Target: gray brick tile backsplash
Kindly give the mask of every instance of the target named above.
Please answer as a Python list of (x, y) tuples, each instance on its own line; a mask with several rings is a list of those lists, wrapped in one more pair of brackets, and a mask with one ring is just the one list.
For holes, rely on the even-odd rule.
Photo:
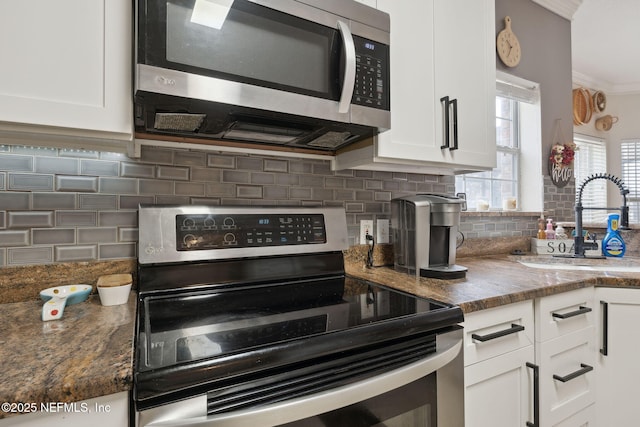
[(118, 229), (118, 241), (123, 242), (137, 242), (138, 238), (138, 228), (132, 228), (122, 227)]
[(98, 213), (99, 221), (99, 225), (102, 227), (118, 226), (133, 227), (137, 227), (137, 211), (102, 211)]
[[(238, 155), (159, 147), (142, 146), (140, 159), (134, 159), (120, 153), (113, 153), (4, 145), (0, 147), (0, 265), (24, 265), (43, 263), (135, 258), (138, 234), (137, 211), (139, 204), (177, 203), (182, 204), (244, 206), (276, 205), (287, 206), (343, 206), (347, 212), (349, 243), (356, 244), (359, 232), (358, 220), (364, 219), (389, 218), (391, 198), (418, 192), (454, 192), (454, 177), (358, 170), (331, 171), (330, 161), (272, 156)], [(460, 228), (472, 236), (499, 235), (533, 235), (536, 225), (510, 218), (480, 218), (464, 218)], [(572, 198), (575, 186), (571, 188), (546, 194), (547, 203), (565, 212), (567, 221), (573, 219)], [(547, 178), (545, 186), (554, 187)]]
[(153, 204), (155, 200), (155, 196), (134, 196), (121, 195), (119, 198), (119, 209), (138, 209), (140, 204)]
[(53, 186), (54, 179), (53, 175), (39, 174), (9, 173), (8, 175), (7, 190), (24, 191), (53, 191), (54, 187)]
[(56, 262), (69, 262), (90, 261), (97, 260), (97, 254), (98, 250), (97, 245), (79, 245), (75, 246), (56, 246), (54, 249)]
[(160, 194), (174, 194), (175, 188), (175, 183), (172, 181), (148, 180), (141, 179), (139, 182), (139, 194), (151, 194), (155, 195)]
[(93, 211), (56, 211), (56, 227), (64, 227), (75, 226), (79, 227), (88, 226), (97, 226), (97, 212)]
[(218, 184), (212, 183), (214, 184), (206, 184), (206, 196), (213, 197), (234, 197), (236, 193), (235, 185), (231, 184)]
[(205, 196), (205, 183), (180, 182), (175, 182), (175, 195), (194, 196)]
[(0, 153), (0, 170), (5, 171), (26, 171), (30, 172), (34, 170), (33, 161), (33, 157), (29, 156), (12, 155), (10, 154)]
[(0, 231), (0, 247), (26, 246), (30, 245), (30, 234), (28, 230), (7, 230), (5, 231)]
[(53, 247), (31, 247), (29, 248), (8, 248), (6, 257), (7, 259), (7, 265), (21, 265), (44, 264), (49, 264), (53, 262)]
[(95, 227), (91, 228), (77, 228), (77, 241), (79, 244), (94, 243), (114, 243), (118, 242), (118, 229), (115, 227)]
[(158, 166), (156, 170), (157, 178), (162, 179), (168, 179), (184, 181), (189, 181), (189, 168), (185, 167)]
[(78, 205), (79, 209), (84, 210), (109, 209), (117, 209), (117, 195), (86, 194), (79, 194), (78, 199)]
[(239, 198), (263, 198), (263, 187), (259, 186), (238, 185), (236, 188), (236, 196)]
[(35, 172), (42, 173), (73, 175), (79, 174), (79, 160), (71, 158), (43, 157), (35, 157)]
[(207, 166), (217, 168), (235, 168), (236, 158), (232, 156), (226, 155), (221, 155), (209, 154), (207, 158)]
[(138, 180), (131, 178), (99, 177), (99, 193), (122, 194), (138, 194)]
[(136, 243), (121, 243), (119, 244), (105, 244), (99, 245), (99, 258), (104, 260), (109, 259), (134, 258), (137, 256), (136, 251)]
[(191, 168), (191, 181), (200, 182), (221, 182), (221, 172), (219, 169), (203, 168)]
[(189, 196), (178, 196), (164, 195), (156, 196), (156, 204), (175, 204), (179, 205), (190, 204), (191, 200)]
[(54, 227), (54, 212), (52, 211), (41, 212), (33, 211), (12, 211), (7, 213), (7, 228), (12, 229), (20, 229), (36, 227)]
[(205, 152), (189, 151), (176, 151), (174, 154), (174, 164), (181, 166), (206, 166), (207, 162), (207, 155)]
[(32, 244), (36, 245), (47, 244), (75, 244), (75, 229), (69, 229), (59, 228), (57, 229), (32, 229)]
[(141, 149), (141, 161), (147, 163), (162, 164), (166, 164), (170, 165), (173, 164), (173, 156), (174, 150), (156, 147), (144, 145)]
[(120, 167), (120, 175), (124, 177), (150, 178), (155, 178), (155, 166), (146, 164), (126, 163), (122, 163)]
[(288, 173), (288, 162), (284, 160), (268, 159), (264, 159), (263, 168), (265, 172), (275, 172)]
[(98, 191), (98, 177), (78, 176), (73, 176), (59, 175), (55, 177), (55, 190), (63, 192), (83, 192), (94, 193)]

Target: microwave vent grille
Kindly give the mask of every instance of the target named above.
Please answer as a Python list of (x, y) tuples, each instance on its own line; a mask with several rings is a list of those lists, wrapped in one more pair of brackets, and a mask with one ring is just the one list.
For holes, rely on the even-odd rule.
[(156, 113), (154, 125), (154, 129), (161, 130), (183, 131), (194, 132), (198, 130), (202, 124), (206, 116), (205, 114), (174, 113)]

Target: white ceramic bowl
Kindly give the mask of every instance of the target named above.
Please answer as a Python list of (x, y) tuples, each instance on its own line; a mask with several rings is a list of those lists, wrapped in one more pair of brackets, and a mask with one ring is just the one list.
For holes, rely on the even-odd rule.
[(126, 285), (105, 287), (97, 286), (97, 288), (100, 298), (102, 306), (109, 306), (125, 304), (128, 300), (132, 285), (131, 283)]

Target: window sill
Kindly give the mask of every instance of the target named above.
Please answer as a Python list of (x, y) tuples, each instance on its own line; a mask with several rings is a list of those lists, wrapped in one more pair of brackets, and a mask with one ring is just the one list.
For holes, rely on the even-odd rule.
[[(462, 217), (532, 217), (539, 218), (541, 213), (540, 212), (526, 211), (521, 211), (517, 210), (513, 211), (493, 210), (487, 211), (462, 211), (461, 214)], [(548, 212), (544, 212), (545, 217), (552, 213)]]

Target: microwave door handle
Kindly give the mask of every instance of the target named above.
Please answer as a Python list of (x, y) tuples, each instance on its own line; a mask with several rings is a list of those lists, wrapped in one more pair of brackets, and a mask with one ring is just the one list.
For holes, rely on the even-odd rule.
[(345, 54), (345, 69), (341, 95), (339, 100), (338, 113), (348, 113), (355, 86), (356, 70), (356, 57), (355, 46), (351, 32), (348, 24), (342, 21), (338, 21), (337, 23), (343, 42), (343, 46)]

